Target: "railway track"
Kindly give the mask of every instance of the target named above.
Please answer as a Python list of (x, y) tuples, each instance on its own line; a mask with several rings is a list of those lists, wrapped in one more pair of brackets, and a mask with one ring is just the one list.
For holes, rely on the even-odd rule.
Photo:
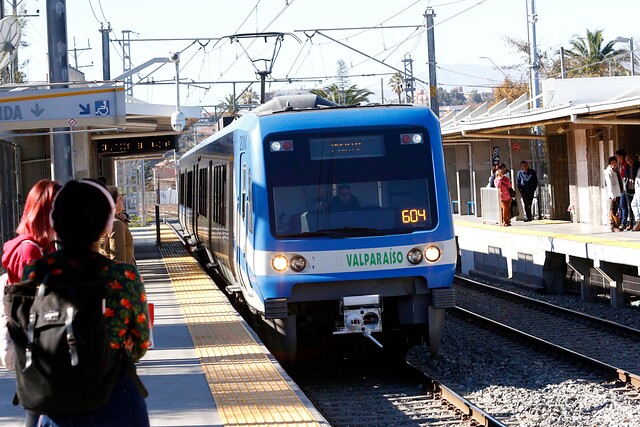
[(449, 387), (505, 425), (523, 427), (583, 427), (587, 425), (616, 427), (640, 425), (640, 416), (637, 411), (638, 403), (638, 390), (618, 378), (617, 371), (581, 360), (577, 362), (571, 353), (559, 354), (557, 350), (531, 343), (512, 328), (504, 330), (490, 326), (483, 320), (474, 319), (475, 315), (458, 310), (450, 310), (447, 315), (444, 340), (440, 356), (435, 359), (425, 356), (423, 351), (411, 351), (408, 358), (412, 364), (437, 379), (445, 379)]
[(456, 296), (458, 307), (478, 315), (495, 322), (522, 332), (521, 339), (527, 335), (545, 342), (546, 348), (555, 348), (557, 352), (574, 353), (576, 357), (580, 356), (586, 363), (590, 360), (617, 372), (620, 379), (640, 388), (640, 331), (620, 324), (588, 315), (517, 294), (468, 279), (457, 278)]
[(311, 365), (299, 364), (287, 370), (290, 375), (334, 427), (349, 426), (421, 426), (436, 425), (459, 426), (503, 426), (505, 425), (472, 404), (460, 395), (406, 362), (399, 360), (381, 360), (376, 356), (358, 361), (343, 359), (324, 364), (314, 361)]

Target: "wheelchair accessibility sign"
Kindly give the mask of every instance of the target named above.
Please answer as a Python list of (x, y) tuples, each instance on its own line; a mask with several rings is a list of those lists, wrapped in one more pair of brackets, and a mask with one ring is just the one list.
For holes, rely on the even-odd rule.
[(98, 116), (108, 116), (110, 111), (109, 108), (109, 101), (107, 100), (103, 100), (99, 101), (95, 101), (95, 115)]
[(124, 100), (124, 88), (119, 86), (107, 86), (92, 88), (70, 88), (46, 90), (27, 90), (14, 93), (10, 92), (0, 93), (0, 132), (12, 129), (30, 129), (52, 127), (75, 127), (69, 124), (72, 119), (77, 127), (94, 126), (117, 126), (126, 122), (126, 108)]

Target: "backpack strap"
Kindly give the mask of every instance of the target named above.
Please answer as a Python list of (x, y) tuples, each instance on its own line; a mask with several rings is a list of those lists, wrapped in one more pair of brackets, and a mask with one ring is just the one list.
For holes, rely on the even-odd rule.
[(65, 327), (67, 334), (67, 342), (69, 346), (69, 351), (71, 358), (71, 366), (78, 366), (78, 353), (75, 336), (72, 323), (73, 319), (73, 307), (69, 306), (67, 309), (67, 313), (65, 323)]
[[(31, 311), (29, 315), (29, 322), (27, 328), (27, 342), (25, 350), (25, 366), (23, 372), (27, 370), (31, 366), (33, 362), (33, 345), (35, 337), (35, 330), (37, 318), (37, 314), (35, 312)], [(48, 278), (48, 273), (44, 278), (42, 282), (38, 287), (35, 299), (40, 298), (45, 295), (46, 287), (46, 282)]]

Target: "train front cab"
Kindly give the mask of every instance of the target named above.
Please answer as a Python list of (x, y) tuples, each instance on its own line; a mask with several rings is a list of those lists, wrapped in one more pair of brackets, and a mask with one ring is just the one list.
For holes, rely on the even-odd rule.
[[(349, 129), (322, 129), (321, 133), (280, 130), (304, 125), (295, 122), (293, 115), (282, 122), (263, 127), (264, 140), (252, 146), (252, 158), (264, 158), (264, 171), (245, 170), (253, 193), (247, 201), (249, 215), (246, 233), (238, 240), (248, 242), (250, 257), (247, 279), (262, 297), (264, 305), (260, 312), (268, 323), (283, 334), (285, 351), (295, 352), (294, 347), (314, 317), (334, 327), (333, 333), (362, 333), (372, 337), (389, 335), (374, 328), (350, 326), (367, 323), (371, 318), (354, 316), (357, 312), (374, 313), (381, 311), (382, 327), (427, 337), (432, 354), (439, 352), (445, 308), (455, 304), (451, 287), (455, 267), (456, 253), (441, 143), (436, 120), (431, 120), (429, 127), (398, 124), (393, 112), (386, 110), (363, 119), (365, 113), (351, 114), (343, 120), (351, 124)], [(350, 212), (331, 211), (330, 202), (343, 184), (348, 184), (360, 201), (359, 210)], [(383, 260), (388, 251), (401, 254), (396, 261), (381, 265), (348, 265), (354, 259), (379, 253)], [(420, 261), (415, 265), (408, 261), (408, 252), (416, 251), (422, 255), (431, 246), (437, 246), (441, 256), (434, 262)], [(280, 255), (286, 260), (284, 271), (274, 272), (274, 263)], [(304, 258), (305, 267), (299, 271), (293, 271), (300, 257)], [(299, 115), (297, 120), (313, 122), (320, 118)], [(417, 112), (405, 109), (415, 124)], [(266, 200), (268, 205), (253, 206)]]

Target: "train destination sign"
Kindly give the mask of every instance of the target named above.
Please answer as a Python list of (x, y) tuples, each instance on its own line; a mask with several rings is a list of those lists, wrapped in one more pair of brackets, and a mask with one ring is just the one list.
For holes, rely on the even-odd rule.
[(124, 97), (124, 87), (92, 87), (43, 90), (31, 90), (0, 92), (0, 131), (24, 129), (34, 129), (68, 127), (74, 122), (74, 127), (93, 126), (114, 126), (123, 125), (126, 120), (126, 111)]

